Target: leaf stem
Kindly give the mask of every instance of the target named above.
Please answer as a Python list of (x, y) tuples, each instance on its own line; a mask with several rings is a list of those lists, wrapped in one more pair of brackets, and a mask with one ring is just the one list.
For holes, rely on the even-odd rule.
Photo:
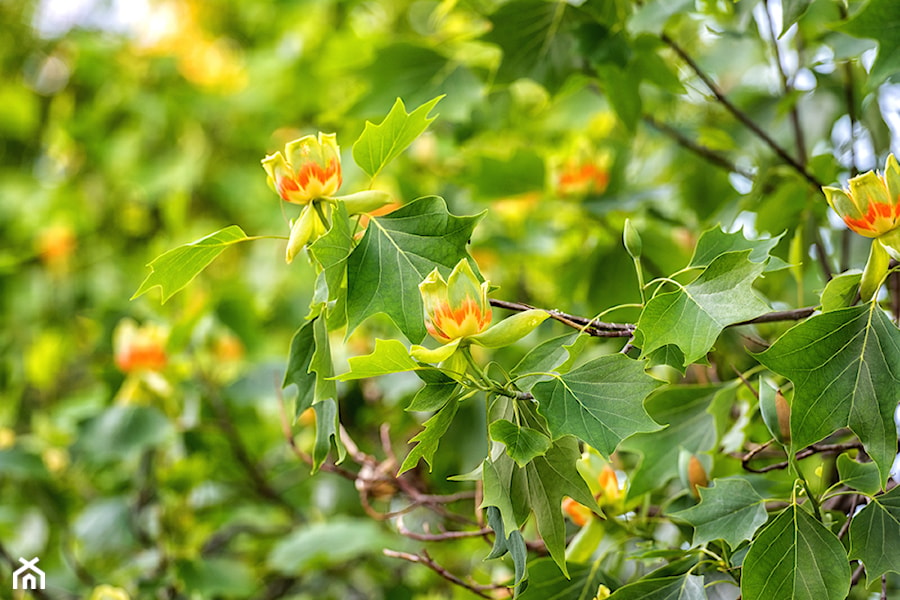
[(793, 453), (789, 453), (788, 458), (791, 467), (795, 474), (798, 478), (812, 506), (814, 515), (818, 521), (823, 522), (822, 516), (818, 501), (812, 491), (805, 476), (800, 468), (799, 463), (796, 457)]

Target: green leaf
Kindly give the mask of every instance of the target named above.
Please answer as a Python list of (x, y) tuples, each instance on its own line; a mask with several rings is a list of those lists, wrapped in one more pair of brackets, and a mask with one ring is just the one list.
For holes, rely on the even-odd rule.
[(642, 460), (630, 479), (627, 498), (632, 499), (658, 488), (671, 479), (678, 476), (678, 456), (680, 447), (693, 454), (711, 450), (716, 444), (716, 428), (714, 418), (708, 411), (719, 389), (714, 386), (685, 386), (666, 388), (652, 395), (644, 404), (652, 420), (667, 427), (661, 431), (634, 435), (622, 444), (622, 449), (642, 453)]
[(720, 227), (716, 226), (703, 232), (697, 242), (693, 255), (689, 264), (690, 267), (707, 267), (718, 257), (726, 253), (750, 250), (748, 260), (753, 263), (766, 263), (766, 271), (780, 270), (788, 267), (787, 263), (770, 254), (780, 241), (784, 234), (783, 233), (773, 238), (757, 240), (749, 240), (740, 232), (727, 233)]
[(870, 0), (863, 9), (858, 12), (848, 21), (839, 28), (843, 32), (856, 37), (873, 39), (879, 41), (879, 48), (878, 53), (869, 75), (868, 86), (873, 89), (882, 83), (889, 77), (900, 72), (900, 53), (896, 52), (897, 38), (897, 32), (900, 28), (900, 4), (893, 0)]
[(700, 503), (694, 507), (674, 513), (670, 516), (690, 523), (695, 528), (692, 545), (698, 546), (717, 539), (722, 539), (734, 550), (742, 541), (751, 539), (756, 530), (766, 522), (767, 514), (763, 499), (746, 480), (735, 478), (715, 480), (711, 487), (699, 487)]
[(368, 355), (352, 357), (348, 360), (350, 371), (335, 378), (340, 381), (344, 381), (375, 377), (382, 375), (408, 371), (417, 369), (419, 365), (411, 358), (405, 345), (397, 340), (390, 340), (376, 339), (374, 351)]
[(850, 559), (860, 559), (866, 567), (867, 585), (889, 572), (900, 573), (900, 518), (900, 487), (896, 487), (882, 495), (873, 497), (871, 502), (854, 517), (849, 529), (850, 539)]
[(495, 541), (491, 552), (484, 560), (502, 557), (509, 552), (514, 564), (515, 574), (513, 585), (518, 585), (527, 576), (527, 547), (520, 531), (514, 529), (509, 536), (505, 536), (503, 522), (500, 510), (494, 506), (488, 506), (486, 511), (488, 524), (495, 533)]
[(117, 405), (109, 408), (85, 424), (79, 436), (78, 449), (97, 461), (122, 460), (145, 449), (162, 443), (173, 431), (172, 425), (162, 412), (155, 407), (130, 405)]
[(380, 555), (383, 548), (389, 545), (393, 540), (384, 533), (378, 524), (370, 519), (338, 517), (323, 523), (316, 523), (296, 528), (291, 534), (280, 539), (269, 554), (267, 562), (269, 567), (281, 573), (295, 575), (299, 572), (309, 572), (335, 565), (366, 555)]
[(847, 555), (839, 539), (833, 533), (796, 504), (792, 504), (763, 529), (752, 543), (743, 563), (741, 586), (742, 600), (844, 600), (849, 592), (851, 575)]
[(356, 164), (372, 178), (378, 175), (385, 165), (398, 156), (421, 134), (436, 117), (428, 117), (428, 114), (444, 96), (438, 96), (415, 109), (411, 113), (407, 113), (403, 101), (398, 97), (389, 113), (380, 124), (375, 125), (367, 121), (363, 132), (353, 146), (352, 153)]
[(569, 73), (577, 69), (577, 51), (571, 31), (579, 21), (577, 8), (565, 3), (545, 2), (541, 0), (516, 0), (502, 4), (490, 17), (491, 29), (483, 38), (487, 42), (497, 44), (503, 51), (502, 61), (495, 75), (497, 84), (511, 83), (526, 76), (541, 83), (552, 92), (562, 85)]
[(347, 260), (353, 248), (352, 229), (344, 202), (338, 202), (336, 207), (332, 214), (332, 225), (328, 232), (316, 240), (310, 247), (310, 254), (322, 265), (325, 280), (328, 288), (328, 300), (336, 300), (345, 278)]
[(459, 402), (451, 401), (424, 423), (424, 429), (410, 440), (410, 443), (417, 442), (416, 446), (411, 450), (401, 465), (399, 472), (400, 474), (416, 466), (421, 457), (429, 466), (429, 472), (433, 466), (432, 460), (441, 438), (447, 431), (459, 407)]
[(159, 256), (148, 264), (151, 271), (131, 298), (133, 300), (155, 287), (160, 286), (163, 304), (173, 295), (185, 287), (204, 269), (229, 246), (250, 239), (239, 226), (233, 225), (208, 235), (198, 240), (172, 249)]
[(484, 215), (458, 217), (450, 214), (443, 199), (433, 196), (419, 199), (385, 216), (371, 219), (363, 238), (348, 259), (348, 303), (349, 329), (351, 333), (365, 318), (380, 312), (387, 314), (397, 325), (410, 341), (420, 342), (426, 334), (423, 306), (418, 286), (433, 269), (438, 268), (446, 278), (454, 266), (463, 258), (467, 257), (466, 247), (475, 226)]
[(755, 318), (768, 310), (768, 305), (758, 297), (752, 287), (752, 283), (763, 272), (765, 264), (749, 261), (751, 250), (728, 252), (715, 258), (695, 281), (675, 291), (656, 295), (648, 301), (640, 317), (636, 334), (640, 334), (642, 341), (642, 356), (646, 356), (654, 350), (668, 344), (677, 345), (685, 355), (685, 365), (698, 361), (710, 350), (721, 332), (726, 326)]
[(532, 388), (532, 392), (539, 405), (539, 411), (547, 420), (550, 432), (554, 439), (573, 434), (607, 456), (614, 452), (620, 441), (635, 433), (653, 431), (659, 428), (644, 409), (643, 400), (662, 383), (644, 373), (644, 364), (620, 354), (613, 354), (597, 358), (553, 380), (539, 383)]
[(633, 33), (647, 32), (657, 34), (661, 34), (670, 17), (678, 13), (693, 9), (694, 3), (690, 0), (652, 0), (640, 6), (628, 20), (628, 29)]
[(854, 460), (848, 454), (840, 454), (836, 461), (841, 483), (851, 488), (866, 494), (870, 495), (874, 494), (881, 489), (881, 484), (880, 477), (877, 466), (873, 462), (860, 463)]
[(567, 436), (554, 442), (544, 455), (536, 457), (524, 467), (528, 501), (535, 515), (537, 527), (549, 553), (563, 573), (568, 576), (565, 558), (565, 525), (561, 506), (563, 497), (567, 496), (592, 509), (597, 510), (596, 502), (583, 478), (577, 470), (575, 464), (582, 454), (574, 437)]
[(756, 356), (760, 363), (791, 380), (795, 387), (791, 408), (792, 448), (801, 449), (824, 438), (840, 428), (849, 426), (858, 436), (879, 468), (882, 482), (886, 482), (897, 448), (897, 436), (893, 415), (900, 396), (900, 332), (876, 303), (832, 311), (814, 316), (788, 330), (768, 349)]
[(617, 589), (607, 600), (630, 600), (639, 598), (643, 600), (707, 600), (703, 577), (695, 575), (686, 574), (675, 576), (643, 579)]
[(782, 23), (782, 30), (780, 35), (782, 35), (794, 24), (800, 20), (809, 9), (812, 0), (782, 0), (782, 8), (783, 12)]
[(522, 593), (516, 597), (520, 600), (589, 600), (597, 594), (600, 585), (606, 585), (609, 589), (615, 586), (613, 578), (598, 567), (600, 563), (588, 564), (570, 564), (568, 577), (564, 575), (555, 567), (552, 559), (546, 557), (535, 560), (529, 565), (530, 577), (528, 585)]
[(310, 363), (315, 352), (314, 321), (306, 321), (295, 333), (291, 341), (288, 362), (281, 388), (286, 388), (290, 385), (296, 385), (298, 389), (298, 396), (296, 402), (296, 417), (313, 405), (315, 398), (316, 374), (310, 371)]
[(823, 312), (827, 312), (851, 306), (856, 299), (859, 290), (862, 274), (858, 271), (851, 271), (835, 276), (827, 282), (821, 296), (821, 308)]
[(511, 532), (518, 529), (528, 513), (524, 483), (523, 470), (517, 467), (509, 456), (503, 452), (495, 460), (487, 459), (482, 463), (483, 499), (480, 508), (495, 507), (500, 511), (504, 531)]
[(426, 383), (417, 393), (405, 410), (409, 411), (432, 412), (440, 409), (452, 398), (456, 395), (459, 385), (456, 380), (446, 375), (441, 370), (425, 368), (417, 371), (417, 375)]
[(572, 333), (547, 340), (533, 347), (528, 352), (511, 371), (511, 376), (515, 378), (515, 382), (518, 388), (527, 392), (536, 382), (548, 380), (552, 376), (539, 374), (529, 375), (531, 373), (547, 373), (554, 370), (568, 359), (569, 354), (566, 345), (571, 343), (578, 334)]
[(505, 444), (507, 453), (513, 458), (520, 467), (526, 464), (537, 456), (543, 455), (551, 445), (551, 441), (543, 432), (527, 427), (521, 427), (509, 421), (503, 419), (492, 422), (489, 429), (492, 440)]

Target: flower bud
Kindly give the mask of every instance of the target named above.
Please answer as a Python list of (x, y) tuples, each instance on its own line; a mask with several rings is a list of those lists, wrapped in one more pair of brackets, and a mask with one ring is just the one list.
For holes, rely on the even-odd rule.
[(625, 247), (629, 255), (634, 259), (638, 259), (641, 257), (642, 249), (642, 241), (638, 232), (631, 223), (630, 219), (626, 219), (624, 226), (623, 239)]
[(167, 357), (165, 347), (168, 336), (166, 330), (157, 325), (150, 324), (139, 326), (131, 319), (124, 319), (115, 329), (113, 342), (114, 348), (115, 362), (119, 369), (126, 373), (134, 371), (160, 371), (167, 365)]
[(319, 218), (313, 206), (309, 203), (302, 211), (298, 219), (292, 223), (291, 231), (286, 249), (285, 261), (289, 264), (292, 262), (294, 258), (304, 247), (313, 238)]
[(319, 132), (318, 137), (309, 135), (290, 142), (286, 145), (284, 154), (277, 152), (264, 158), (261, 162), (268, 176), (267, 180), (270, 187), (285, 201), (298, 204), (306, 204), (315, 199), (333, 196), (340, 187), (342, 180), (340, 153), (335, 134), (326, 134)]
[(568, 497), (565, 497), (562, 502), (562, 509), (577, 526), (584, 526), (590, 518), (592, 513), (587, 507)]
[(343, 201), (349, 215), (371, 212), (383, 207), (391, 202), (391, 194), (380, 190), (368, 190), (339, 197), (337, 199)]
[(691, 491), (695, 498), (699, 498), (698, 487), (706, 487), (709, 482), (705, 468), (696, 456), (692, 455), (688, 460), (687, 471), (687, 477)]

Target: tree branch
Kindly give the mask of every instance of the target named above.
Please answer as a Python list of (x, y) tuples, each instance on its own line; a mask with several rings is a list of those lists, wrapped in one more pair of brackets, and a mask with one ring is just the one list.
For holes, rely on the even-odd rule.
[(384, 549), (383, 554), (388, 557), (397, 558), (415, 563), (423, 564), (445, 579), (458, 586), (463, 587), (479, 597), (489, 599), (493, 598), (485, 592), (501, 589), (506, 589), (506, 586), (492, 585), (487, 586), (466, 582), (447, 570), (432, 559), (427, 551), (423, 550), (421, 554), (412, 554), (404, 552), (400, 552), (388, 549)]
[[(839, 444), (814, 444), (802, 450), (796, 454), (796, 459), (800, 460), (814, 455), (824, 453), (838, 453), (852, 449), (863, 449), (863, 445), (858, 441)], [(784, 461), (764, 466), (766, 467), (756, 468), (750, 466), (748, 463), (772, 442), (770, 442), (752, 450), (741, 458), (742, 466), (745, 470), (755, 473), (764, 473), (775, 470), (785, 469), (790, 465), (790, 461)]]
[(752, 181), (755, 177), (753, 173), (739, 167), (733, 162), (724, 156), (701, 144), (689, 138), (675, 128), (667, 124), (660, 122), (650, 115), (643, 115), (644, 122), (674, 140), (677, 144), (703, 158), (709, 162), (726, 170), (735, 173)]
[(731, 102), (726, 96), (723, 91), (683, 48), (672, 38), (665, 33), (661, 33), (661, 38), (691, 69), (703, 82), (719, 103), (769, 147), (779, 157), (818, 190), (825, 185), (808, 171), (805, 166), (792, 156), (777, 142), (770, 136), (744, 112)]

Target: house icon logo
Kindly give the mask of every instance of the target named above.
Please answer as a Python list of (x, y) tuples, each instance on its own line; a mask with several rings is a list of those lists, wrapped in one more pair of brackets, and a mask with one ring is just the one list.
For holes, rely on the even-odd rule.
[(19, 562), (23, 565), (13, 573), (12, 584), (12, 589), (33, 590), (37, 589), (41, 590), (45, 590), (45, 573), (39, 568), (34, 565), (39, 562), (39, 558), (34, 558), (29, 561), (19, 557)]

